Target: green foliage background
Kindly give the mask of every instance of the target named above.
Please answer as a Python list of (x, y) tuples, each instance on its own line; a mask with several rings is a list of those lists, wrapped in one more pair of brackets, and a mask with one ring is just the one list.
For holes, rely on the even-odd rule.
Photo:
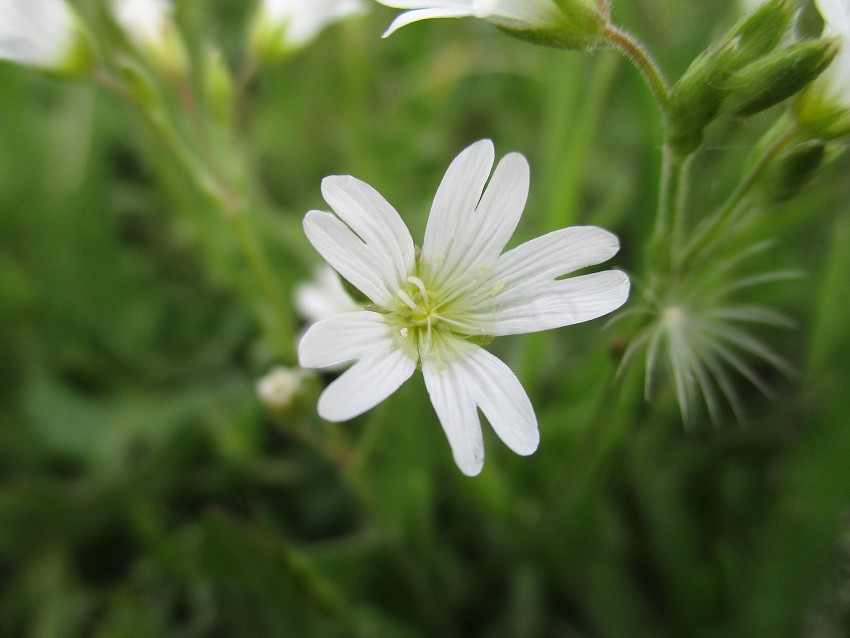
[[(323, 378), (314, 379), (291, 414), (271, 416), (255, 397), (254, 382), (274, 364), (295, 362), (278, 356), (243, 301), (250, 282), (228, 228), (192, 189), (176, 164), (118, 99), (86, 83), (61, 83), (3, 63), (0, 86), (0, 635), (36, 637), (479, 636), (485, 637), (850, 636), (850, 489), (848, 416), (850, 188), (847, 155), (826, 166), (807, 192), (761, 217), (752, 237), (776, 239), (761, 266), (805, 271), (804, 280), (765, 287), (760, 295), (798, 320), (794, 330), (766, 330), (760, 335), (800, 370), (795, 379), (762, 370), (778, 394), (772, 402), (741, 382), (750, 421), (684, 430), (669, 387), (644, 404), (640, 374), (614, 378), (625, 333), (596, 322), (539, 335), (500, 339), (491, 347), (517, 371), (538, 413), (543, 443), (534, 457), (516, 458), (487, 430), (484, 474), (471, 480), (458, 473), (419, 377), (374, 411), (347, 425), (321, 424), (313, 406)], [(477, 138), (492, 137), (499, 153), (521, 150), (532, 165), (532, 194), (515, 242), (570, 224), (597, 224), (618, 232), (624, 247), (615, 264), (634, 272), (653, 219), (660, 138), (652, 99), (632, 69), (613, 52), (582, 54), (536, 48), (471, 20), (422, 23), (384, 41), (378, 38), (394, 12), (377, 6), (371, 15), (328, 30), (315, 43), (253, 82), (241, 117), (244, 148), (261, 203), (255, 220), (287, 295), (319, 261), (299, 229), (304, 211), (324, 207), (318, 186), (326, 174), (353, 174), (375, 186), (397, 207), (417, 238), (422, 236), (431, 198), (451, 157)], [(727, 2), (620, 1), (614, 17), (648, 42), (672, 78), (736, 18)], [(695, 170), (693, 202), (707, 212), (732, 188), (751, 145), (784, 107), (750, 120), (716, 122)], [(216, 38), (233, 61), (239, 59), (249, 2), (182, 2), (180, 20), (190, 39)], [(802, 27), (818, 28), (809, 6)]]

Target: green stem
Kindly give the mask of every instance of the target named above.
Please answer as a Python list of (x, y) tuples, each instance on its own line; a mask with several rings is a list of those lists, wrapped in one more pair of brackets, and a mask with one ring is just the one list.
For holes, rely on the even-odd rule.
[(162, 112), (147, 107), (125, 86), (102, 68), (95, 72), (96, 79), (107, 88), (129, 102), (161, 143), (170, 150), (200, 191), (214, 203), (233, 226), (241, 249), (266, 300), (273, 310), (273, 315), (270, 320), (261, 314), (261, 320), (282, 356), (290, 359), (294, 358), (293, 321), (286, 302), (278, 286), (273, 270), (253, 227), (250, 222), (246, 204), (233, 190), (224, 178), (202, 160), (181, 137)]
[(658, 206), (654, 228), (650, 244), (650, 264), (652, 269), (667, 272), (672, 264), (672, 256), (678, 247), (673, 243), (678, 240), (676, 235), (684, 224), (683, 218), (684, 214), (683, 195), (685, 191), (684, 184), (687, 174), (687, 158), (681, 155), (665, 144), (663, 148), (661, 179)]
[(670, 91), (666, 80), (660, 68), (648, 51), (635, 37), (623, 30), (609, 24), (604, 30), (603, 35), (608, 41), (612, 45), (626, 56), (635, 66), (639, 71), (650, 89), (658, 105), (660, 111), (666, 118)]
[(796, 137), (798, 132), (796, 128), (791, 128), (775, 140), (765, 151), (746, 174), (715, 215), (708, 220), (706, 226), (698, 233), (690, 244), (684, 249), (679, 261), (683, 263), (699, 255), (715, 241), (757, 181), (772, 162)]
[(267, 331), (272, 337), (280, 355), (291, 360), (295, 359), (293, 319), (265, 251), (251, 223), (246, 209), (242, 208), (227, 215), (236, 234), (243, 252), (263, 293), (264, 298), (274, 314), (265, 322), (271, 324), (267, 326)]

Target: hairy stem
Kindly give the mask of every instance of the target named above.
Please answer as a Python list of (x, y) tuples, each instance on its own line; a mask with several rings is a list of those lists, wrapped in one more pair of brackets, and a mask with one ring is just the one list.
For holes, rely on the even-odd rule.
[(666, 117), (669, 99), (669, 88), (662, 71), (643, 44), (638, 41), (635, 37), (623, 30), (609, 24), (602, 33), (608, 42), (625, 55), (637, 68), (651, 91), (658, 105), (660, 112)]

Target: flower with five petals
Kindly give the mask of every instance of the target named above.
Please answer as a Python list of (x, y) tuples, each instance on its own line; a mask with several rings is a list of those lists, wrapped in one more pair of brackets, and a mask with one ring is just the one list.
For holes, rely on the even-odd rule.
[(501, 160), (491, 176), (495, 149), (488, 139), (468, 147), (451, 164), (434, 199), (421, 250), (417, 250), (400, 214), (370, 186), (350, 176), (331, 176), (322, 181), (322, 194), (334, 212), (310, 211), (303, 220), (307, 237), (325, 260), (372, 302), (365, 310), (339, 314), (312, 325), (299, 342), (299, 360), (302, 367), (322, 368), (357, 361), (323, 391), (318, 404), (319, 415), (330, 421), (343, 421), (358, 416), (390, 396), (420, 367), (432, 402), (461, 472), (471, 476), (481, 472), (484, 450), (477, 408), (481, 410), (502, 441), (520, 456), (533, 453), (540, 442), (536, 418), (528, 396), (509, 367), (479, 345), (492, 337), (551, 329), (596, 318), (620, 307), (628, 299), (629, 281), (625, 274), (614, 269), (560, 280), (561, 275), (610, 259), (620, 247), (616, 236), (595, 226), (560, 229), (503, 252), (520, 218), (528, 195), (529, 169), (524, 156), (513, 152)]

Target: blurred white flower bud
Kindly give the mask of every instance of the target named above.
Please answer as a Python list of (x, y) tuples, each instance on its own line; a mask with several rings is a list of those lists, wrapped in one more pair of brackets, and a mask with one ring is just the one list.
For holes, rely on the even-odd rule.
[(95, 65), (89, 38), (83, 24), (70, 6), (62, 0), (1, 0), (0, 5), (0, 58), (61, 75), (82, 75), (91, 71)]
[(188, 59), (184, 42), (173, 19), (173, 6), (169, 0), (114, 0), (112, 7), (114, 17), (131, 42), (153, 67), (172, 77), (182, 77), (187, 73)]
[(369, 9), (363, 0), (261, 0), (251, 27), (250, 40), (251, 54), (259, 61), (271, 61), (283, 58), (289, 53), (308, 44), (326, 27), (335, 22), (364, 13)]
[(302, 391), (302, 385), (309, 373), (303, 370), (295, 368), (277, 367), (256, 382), (256, 390), (259, 397), (270, 410), (277, 411), (287, 410), (292, 407), (297, 396)]
[(345, 290), (336, 272), (330, 267), (326, 265), (316, 269), (312, 280), (296, 286), (294, 291), (295, 305), (298, 313), (310, 323), (315, 323), (324, 319), (346, 312), (350, 312), (363, 309), (361, 305), (357, 304)]

